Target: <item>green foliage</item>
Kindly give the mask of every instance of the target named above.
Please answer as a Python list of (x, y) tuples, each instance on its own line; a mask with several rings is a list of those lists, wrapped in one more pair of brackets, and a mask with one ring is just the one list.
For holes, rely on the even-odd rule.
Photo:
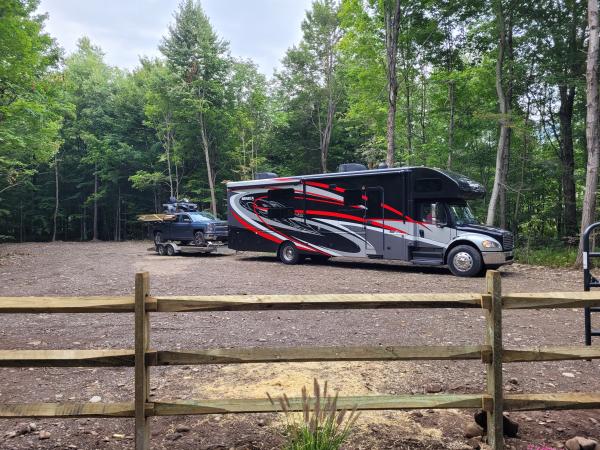
[(314, 378), (313, 387), (314, 398), (309, 395), (305, 385), (302, 389), (302, 411), (301, 420), (298, 420), (298, 414), (292, 412), (288, 397), (284, 394), (278, 399), (277, 404), (269, 394), (267, 395), (274, 408), (280, 407), (280, 411), (286, 415), (286, 430), (287, 442), (284, 449), (289, 450), (338, 450), (348, 438), (359, 415), (355, 407), (351, 412), (344, 409), (338, 411), (337, 406), (338, 392), (332, 397), (328, 392), (327, 380), (322, 391), (318, 381)]
[(551, 244), (546, 247), (517, 247), (515, 250), (515, 261), (520, 263), (543, 266), (554, 267), (562, 267), (566, 268), (573, 267), (577, 254), (577, 247), (566, 247), (560, 243)]

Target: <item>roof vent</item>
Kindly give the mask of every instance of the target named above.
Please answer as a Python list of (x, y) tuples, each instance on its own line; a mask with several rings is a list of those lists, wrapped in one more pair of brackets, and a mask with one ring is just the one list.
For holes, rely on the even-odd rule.
[(338, 167), (338, 172), (349, 172), (367, 170), (367, 168), (365, 165), (357, 163), (346, 163), (344, 164), (340, 164)]
[(276, 173), (272, 172), (258, 172), (255, 179), (259, 180), (264, 179), (277, 178), (278, 176)]

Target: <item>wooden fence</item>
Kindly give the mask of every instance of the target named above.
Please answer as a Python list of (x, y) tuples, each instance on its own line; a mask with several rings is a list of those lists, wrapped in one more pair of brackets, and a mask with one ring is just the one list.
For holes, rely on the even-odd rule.
[[(487, 294), (354, 294), (324, 295), (167, 296), (150, 296), (148, 272), (135, 274), (135, 297), (0, 297), (0, 313), (135, 313), (135, 349), (128, 350), (0, 350), (0, 367), (68, 367), (135, 366), (135, 397), (133, 402), (111, 403), (0, 403), (0, 418), (95, 417), (135, 417), (135, 449), (149, 449), (149, 416), (159, 416), (273, 412), (273, 407), (267, 399), (169, 400), (151, 401), (148, 394), (149, 366), (335, 361), (462, 360), (481, 360), (487, 368), (487, 391), (479, 394), (388, 395), (343, 397), (339, 399), (338, 407), (365, 410), (387, 410), (433, 408), (482, 408), (488, 415), (488, 443), (495, 449), (503, 449), (503, 411), (600, 408), (600, 393), (503, 394), (502, 364), (516, 362), (600, 359), (600, 347), (560, 347), (504, 349), (502, 345), (502, 309), (580, 308), (588, 306), (600, 306), (600, 292), (502, 294), (499, 272), (487, 272)], [(249, 348), (164, 351), (150, 349), (149, 312), (174, 312), (358, 309), (378, 309), (383, 308), (482, 308), (486, 315), (486, 336), (484, 345), (454, 346), (396, 346), (265, 348)], [(301, 410), (301, 399), (291, 399), (292, 410)]]

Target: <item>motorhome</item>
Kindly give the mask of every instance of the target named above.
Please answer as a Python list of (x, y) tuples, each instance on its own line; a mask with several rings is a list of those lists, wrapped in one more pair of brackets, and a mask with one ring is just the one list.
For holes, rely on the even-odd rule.
[(513, 261), (513, 235), (508, 231), (479, 224), (466, 202), (484, 197), (486, 191), (481, 184), (455, 172), (425, 167), (405, 167), (368, 170), (358, 165), (345, 164), (339, 172), (291, 177), (280, 177), (268, 173), (255, 180), (227, 183), (228, 201), (229, 248), (237, 250), (264, 252), (275, 252), (284, 264), (296, 264), (308, 257), (315, 261), (325, 261), (332, 257), (353, 257), (407, 261), (417, 265), (446, 266), (457, 276), (476, 276), (488, 268), (497, 268)]

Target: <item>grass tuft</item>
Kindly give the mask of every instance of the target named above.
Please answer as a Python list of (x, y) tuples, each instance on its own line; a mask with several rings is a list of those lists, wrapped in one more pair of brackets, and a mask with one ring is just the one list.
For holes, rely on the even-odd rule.
[[(287, 441), (283, 449), (288, 450), (338, 450), (347, 439), (359, 415), (356, 406), (349, 412), (344, 409), (337, 411), (338, 392), (332, 397), (328, 392), (327, 382), (325, 382), (322, 390), (318, 381), (314, 378), (313, 389), (313, 398), (309, 395), (306, 387), (302, 387), (301, 406), (301, 414), (293, 414), (292, 406), (286, 394), (279, 397), (277, 403), (268, 392), (267, 396), (276, 411), (284, 413), (286, 418), (286, 433)], [(281, 408), (276, 408), (278, 403)]]

